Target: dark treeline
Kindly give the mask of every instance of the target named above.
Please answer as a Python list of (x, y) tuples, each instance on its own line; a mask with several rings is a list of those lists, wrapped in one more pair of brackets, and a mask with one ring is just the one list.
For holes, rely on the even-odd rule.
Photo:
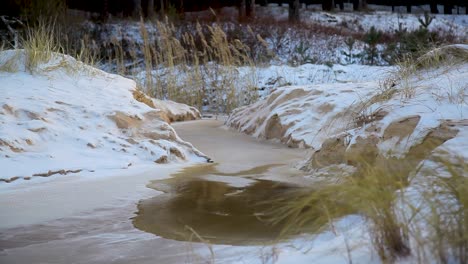
[(323, 10), (344, 9), (344, 3), (351, 3), (354, 10), (366, 9), (367, 4), (383, 5), (395, 7), (398, 6), (405, 6), (410, 13), (413, 6), (430, 5), (432, 13), (438, 13), (437, 5), (443, 5), (445, 14), (452, 14), (452, 9), (456, 6), (468, 6), (468, 1), (464, 0), (199, 0), (195, 1), (191, 0), (2, 0), (0, 14), (4, 15), (19, 16), (32, 11), (40, 11), (42, 7), (45, 13), (51, 9), (51, 6), (55, 7), (59, 6), (91, 12), (97, 13), (104, 17), (110, 15), (108, 14), (126, 16), (152, 16), (159, 12), (163, 13), (170, 11), (179, 13), (206, 10), (209, 8), (215, 9), (227, 6), (238, 6), (240, 15), (248, 17), (255, 15), (255, 4), (263, 6), (274, 3), (279, 5), (288, 4), (292, 10), (293, 14), (297, 13), (301, 4), (309, 5), (314, 4), (321, 4)]

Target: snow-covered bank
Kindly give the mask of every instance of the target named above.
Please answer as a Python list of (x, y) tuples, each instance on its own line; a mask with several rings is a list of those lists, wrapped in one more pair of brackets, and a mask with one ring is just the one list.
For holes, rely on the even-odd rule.
[[(155, 190), (145, 187), (149, 181), (163, 179), (176, 172), (181, 166), (171, 164), (151, 170), (148, 166), (137, 173), (130, 173), (130, 169), (121, 174), (108, 177), (61, 177), (40, 185), (17, 185), (6, 191), (0, 191), (0, 200), (8, 200), (9, 204), (3, 204), (0, 217), (4, 221), (0, 222), (0, 248), (4, 249), (0, 255), (0, 263), (59, 263), (79, 261), (81, 263), (156, 263), (207, 263), (214, 256), (216, 263), (263, 263), (269, 259), (277, 259), (276, 263), (334, 263), (349, 259), (362, 263), (377, 263), (368, 243), (369, 239), (362, 229), (362, 221), (360, 217), (352, 216), (342, 219), (335, 224), (333, 231), (326, 231), (316, 236), (312, 243), (311, 235), (305, 235), (273, 245), (257, 246), (239, 246), (221, 245), (176, 241), (159, 237), (134, 228), (132, 221), (136, 208), (135, 204), (140, 199), (147, 199), (159, 194)], [(173, 126), (182, 137), (186, 138), (219, 163), (208, 166), (215, 166), (221, 172), (236, 175), (241, 172), (254, 174), (244, 178), (209, 175), (203, 178), (211, 181), (230, 180), (238, 186), (244, 186), (256, 181), (256, 177), (291, 181), (291, 178), (302, 178), (302, 173), (289, 167), (304, 156), (305, 150), (287, 148), (279, 144), (258, 141), (248, 136), (225, 129), (220, 121), (212, 120), (177, 123)], [(270, 164), (284, 165), (260, 172), (251, 170)], [(346, 246), (352, 246), (354, 250), (349, 253), (342, 241), (353, 238)], [(194, 171), (204, 166), (194, 166)]]
[[(265, 99), (253, 105), (236, 110), (227, 121), (228, 125), (256, 137), (280, 141), (294, 147), (310, 147), (313, 153), (305, 160), (302, 168), (310, 175), (305, 176), (316, 183), (304, 200), (296, 201), (291, 212), (299, 224), (316, 217), (311, 214), (303, 218), (293, 213), (314, 208), (313, 192), (318, 190), (317, 199), (325, 204), (331, 199), (327, 212), (338, 211), (339, 206), (350, 208), (363, 203), (357, 210), (368, 222), (360, 226), (371, 235), (371, 245), (377, 250), (382, 262), (386, 262), (388, 256), (397, 257), (390, 262), (403, 263), (440, 263), (446, 258), (453, 262), (463, 262), (467, 246), (459, 241), (466, 241), (466, 193), (468, 170), (468, 45), (450, 45), (432, 51), (400, 68), (390, 77), (379, 82), (313, 85), (304, 87), (298, 86), (280, 88)], [(390, 240), (379, 240), (385, 232), (394, 234)], [(396, 242), (400, 246), (396, 250), (390, 249)], [(391, 221), (397, 227), (382, 225)]]
[[(297, 67), (283, 66), (273, 66), (255, 69), (259, 84), (261, 97), (265, 99), (244, 108), (238, 108), (230, 116), (226, 124), (243, 132), (262, 139), (278, 139), (284, 143), (294, 147), (312, 147), (317, 149), (329, 135), (338, 133), (350, 126), (346, 120), (340, 123), (337, 119), (348, 110), (349, 106), (360, 102), (377, 92), (375, 88), (378, 83), (389, 77), (397, 69), (393, 67), (370, 66), (360, 65), (335, 65), (331, 67), (323, 65), (305, 64)], [(247, 69), (241, 67), (240, 72), (246, 75)]]
[[(424, 66), (403, 68), (392, 77), (385, 80), (362, 83), (328, 84), (279, 88), (265, 99), (250, 106), (238, 109), (227, 120), (227, 125), (259, 138), (279, 140), (291, 146), (302, 147), (311, 147), (317, 152), (313, 155), (320, 158), (316, 162), (327, 160), (327, 164), (334, 163), (346, 163), (346, 156), (342, 153), (365, 147), (383, 155), (401, 157), (413, 147), (433, 136), (440, 137), (445, 143), (441, 146), (453, 155), (468, 158), (467, 131), (468, 103), (468, 61), (466, 61), (467, 45), (457, 45), (444, 48), (428, 55), (435, 57), (426, 61)], [(455, 64), (451, 63), (458, 59), (463, 61)], [(442, 130), (449, 131), (441, 136)]]
[(180, 104), (150, 99), (136, 92), (136, 82), (117, 75), (109, 74), (81, 63), (68, 56), (60, 54), (53, 54), (52, 59), (33, 68), (30, 67), (26, 52), (22, 50), (9, 50), (0, 53), (0, 164), (1, 169), (0, 180), (8, 182), (18, 178), (29, 179), (33, 176), (46, 176), (61, 174), (98, 171), (105, 169), (125, 169), (134, 165), (192, 161), (206, 161), (207, 157), (179, 137), (167, 122), (175, 120), (200, 118), (197, 110)]

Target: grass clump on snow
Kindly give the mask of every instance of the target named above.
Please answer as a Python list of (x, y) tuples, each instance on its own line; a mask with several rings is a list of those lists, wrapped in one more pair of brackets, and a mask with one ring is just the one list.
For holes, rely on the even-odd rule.
[[(233, 108), (250, 103), (256, 100), (254, 69), (254, 63), (249, 54), (249, 48), (237, 39), (229, 40), (222, 28), (217, 25), (206, 25), (196, 24), (194, 32), (186, 31), (180, 36), (175, 26), (166, 19), (165, 21), (156, 21), (157, 34), (151, 36), (142, 20), (140, 24), (141, 34), (144, 41), (142, 49), (144, 56), (145, 66), (144, 83), (145, 91), (156, 98), (167, 99), (196, 106), (200, 109), (205, 105), (210, 105), (215, 112), (222, 112), (229, 113)], [(239, 76), (236, 67), (249, 65), (252, 70), (250, 79), (251, 84), (239, 86)]]
[(25, 52), (26, 57), (25, 60), (26, 69), (31, 72), (34, 72), (40, 64), (48, 62), (52, 57), (53, 53), (58, 53), (62, 51), (61, 45), (59, 41), (55, 25), (55, 21), (48, 22), (47, 20), (40, 20), (37, 26), (33, 27), (26, 28), (26, 35), (22, 41), (22, 46)]
[[(284, 233), (294, 230), (312, 230), (315, 234), (328, 229), (338, 236), (335, 226), (336, 221), (348, 215), (360, 215), (366, 220), (368, 233), (371, 239), (370, 243), (379, 256), (383, 263), (393, 263), (399, 259), (410, 258), (419, 263), (426, 263), (434, 261), (438, 263), (466, 263), (468, 255), (468, 167), (462, 162), (458, 166), (445, 160), (441, 162), (443, 174), (439, 169), (427, 168), (423, 176), (413, 161), (390, 159), (373, 165), (363, 162), (358, 173), (336, 184), (319, 184), (307, 191), (301, 190), (294, 198), (278, 199), (278, 206), (269, 212), (270, 221), (274, 223), (285, 223)], [(347, 236), (346, 230), (341, 235)]]
[[(175, 25), (167, 20), (154, 22), (157, 26), (148, 28), (144, 21), (140, 21), (141, 44), (133, 43), (127, 43), (117, 38), (112, 39), (108, 44), (109, 52), (103, 57), (96, 49), (96, 43), (86, 36), (77, 43), (71, 44), (66, 32), (56, 24), (56, 19), (39, 19), (37, 23), (25, 28), (19, 44), (20, 48), (24, 49), (26, 70), (32, 73), (38, 71), (38, 66), (51, 60), (54, 54), (65, 53), (86, 64), (94, 64), (102, 59), (108, 60), (110, 65), (115, 65), (118, 73), (136, 79), (143, 91), (154, 98), (167, 99), (194, 106), (201, 110), (209, 104), (211, 111), (228, 113), (234, 108), (254, 102), (257, 98), (256, 87), (255, 64), (250, 55), (250, 48), (237, 39), (229, 39), (223, 29), (217, 25), (204, 25), (196, 24), (195, 30), (181, 33)], [(2, 63), (0, 70), (10, 72), (17, 71), (16, 57), (12, 57), (7, 61)], [(77, 71), (64, 61), (57, 66), (64, 66), (67, 71)], [(238, 66), (246, 66), (250, 69), (240, 74), (238, 70)], [(143, 65), (145, 71), (138, 73), (139, 65)], [(143, 60), (138, 59), (141, 52)]]
[(408, 225), (408, 229), (413, 239), (412, 243), (415, 250), (415, 257), (419, 263), (426, 263), (430, 262), (443, 263), (468, 263), (468, 167), (466, 161), (460, 158), (455, 162), (447, 160), (438, 160), (433, 167), (424, 169), (420, 171), (422, 178), (412, 185), (412, 191), (408, 195), (412, 199), (407, 199), (405, 214), (410, 215), (414, 220)]
[(449, 66), (458, 64), (467, 63), (468, 61), (468, 48), (460, 45), (449, 45), (434, 49), (430, 51), (424, 55), (418, 58), (414, 64), (417, 69), (423, 69), (436, 68), (442, 66)]
[[(422, 74), (438, 68), (444, 67), (444, 70), (438, 73), (434, 72), (431, 76), (434, 74), (443, 74), (452, 70), (458, 65), (468, 63), (468, 46), (464, 45), (449, 45), (433, 49), (416, 58), (408, 56), (398, 62), (397, 69), (390, 77), (379, 83), (378, 91), (375, 95), (368, 99), (364, 100), (357, 105), (354, 114), (354, 119), (357, 126), (364, 124), (370, 123), (379, 118), (379, 111), (384, 110), (380, 108), (370, 111), (371, 106), (378, 103), (382, 104), (394, 98), (398, 95), (403, 99), (408, 99), (412, 98), (416, 95), (415, 76), (423, 80)], [(460, 94), (449, 95), (452, 101), (457, 101), (464, 102), (464, 91), (460, 88)]]
[[(84, 43), (81, 48), (75, 52), (69, 52), (74, 58), (84, 63), (69, 63), (70, 61), (66, 59), (64, 55), (69, 48), (65, 47), (62, 40), (63, 36), (63, 32), (57, 24), (56, 19), (48, 18), (40, 18), (37, 22), (27, 26), (22, 32), (18, 32), (23, 36), (19, 39), (18, 48), (9, 52), (14, 52), (14, 55), (5, 57), (1, 62), (0, 71), (9, 72), (16, 72), (21, 68), (20, 65), (24, 65), (25, 69), (31, 73), (35, 73), (41, 70), (51, 70), (59, 68), (63, 68), (68, 72), (75, 72), (79, 69), (85, 69), (84, 64), (93, 65), (97, 57)], [(44, 68), (40, 66), (49, 62), (55, 59), (61, 59)], [(3, 46), (2, 51), (7, 51)]]
[(277, 208), (270, 212), (272, 222), (285, 222), (285, 232), (296, 228), (307, 229), (312, 228), (315, 232), (329, 229), (336, 234), (335, 226), (335, 220), (348, 215), (361, 215), (369, 223), (369, 231), (373, 246), (383, 261), (391, 262), (400, 257), (404, 257), (410, 254), (407, 231), (403, 222), (398, 217), (398, 210), (397, 201), (398, 191), (408, 185), (407, 175), (399, 172), (404, 171), (400, 165), (397, 170), (388, 170), (388, 166), (375, 166), (364, 162), (361, 169), (355, 175), (335, 184), (320, 184), (307, 192), (303, 191), (294, 199), (282, 200)]
[[(11, 73), (17, 72), (19, 69), (18, 61), (20, 57), (20, 53), (19, 52), (15, 52), (15, 54), (9, 57), (2, 56), (0, 59), (0, 72), (4, 72)], [(0, 52), (3, 52), (2, 48), (1, 50), (0, 48)]]
[[(58, 39), (57, 31), (55, 25), (55, 20), (44, 19), (40, 19), (36, 25), (32, 27), (27, 27), (22, 37), (20, 38), (18, 46), (24, 51), (24, 63), (26, 70), (32, 73), (35, 72), (40, 64), (47, 63), (52, 57), (54, 53), (57, 53), (63, 51), (61, 45)], [(22, 59), (20, 50), (16, 50), (14, 55), (9, 57), (6, 61), (3, 61), (0, 67), (0, 71), (11, 72), (15, 72), (19, 70), (18, 60)]]

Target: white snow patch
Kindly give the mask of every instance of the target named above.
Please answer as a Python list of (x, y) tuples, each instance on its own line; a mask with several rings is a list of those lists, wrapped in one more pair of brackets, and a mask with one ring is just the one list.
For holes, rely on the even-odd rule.
[[(382, 138), (385, 130), (391, 123), (413, 116), (419, 116), (420, 120), (412, 133), (407, 137), (402, 139), (393, 137), (385, 141), (381, 141), (378, 146), (382, 155), (390, 154), (394, 156), (402, 156), (413, 146), (418, 143), (431, 131), (444, 122), (450, 122), (454, 129), (459, 130), (458, 135), (441, 146), (441, 148), (447, 148), (456, 155), (468, 157), (468, 153), (465, 142), (468, 142), (467, 134), (468, 104), (468, 63), (453, 65), (444, 65), (416, 71), (409, 76), (396, 78), (393, 85), (396, 92), (390, 99), (379, 102), (375, 102), (359, 112), (356, 106), (370, 98), (382, 92), (382, 82), (378, 80), (363, 83), (359, 82), (325, 84), (285, 87), (279, 88), (264, 99), (252, 105), (235, 110), (228, 119), (226, 123), (230, 126), (259, 138), (279, 140), (286, 144), (297, 147), (311, 147), (316, 150), (320, 149), (324, 140), (343, 134), (347, 135), (348, 144), (352, 145), (358, 137), (365, 137), (372, 135)], [(358, 127), (354, 119), (357, 114), (371, 116), (379, 110), (383, 110), (388, 113), (380, 120), (376, 120)], [(468, 50), (468, 45), (456, 45), (456, 47)], [(367, 131), (372, 124), (378, 128), (374, 131)], [(368, 71), (375, 69), (368, 66)], [(366, 71), (364, 67), (360, 71)]]
[[(182, 113), (188, 108), (179, 104), (156, 101), (156, 107), (160, 104), (162, 109), (154, 109), (134, 99), (132, 93), (136, 88), (135, 82), (117, 75), (109, 74), (83, 64), (66, 55), (54, 54), (49, 62), (40, 64), (32, 73), (25, 67), (26, 56), (24, 51), (18, 50), (0, 52), (0, 67), (6, 63), (13, 65), (11, 72), (0, 71), (0, 135), (0, 178), (9, 180), (13, 177), (29, 177), (35, 174), (64, 170), (79, 170), (83, 172), (123, 169), (140, 164), (151, 164), (163, 156), (167, 157), (167, 162), (203, 161), (207, 158), (188, 143), (179, 138), (171, 126), (157, 116), (164, 116), (166, 111)], [(113, 119), (117, 115), (123, 119), (123, 123), (119, 125)]]

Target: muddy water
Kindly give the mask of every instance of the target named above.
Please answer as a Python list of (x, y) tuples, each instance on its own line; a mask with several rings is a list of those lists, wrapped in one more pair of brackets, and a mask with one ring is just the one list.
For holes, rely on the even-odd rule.
[(269, 244), (296, 234), (300, 231), (295, 229), (295, 233), (283, 233), (284, 229), (283, 223), (273, 223), (271, 214), (274, 210), (276, 198), (285, 198), (289, 195), (294, 196), (300, 188), (296, 185), (267, 180), (251, 180), (268, 173), (269, 169), (280, 165), (267, 165), (229, 174), (220, 172), (216, 168), (216, 164), (207, 166), (197, 166), (186, 169), (171, 178), (152, 182), (149, 187), (164, 192), (165, 194), (141, 201), (138, 205), (138, 211), (133, 223), (136, 228), (165, 238), (183, 241), (209, 242), (210, 244), (241, 245)]
[(203, 241), (212, 244), (237, 245), (268, 244), (295, 235), (303, 230), (295, 230), (296, 233), (283, 233), (285, 227), (281, 224), (272, 224), (272, 213), (275, 206), (275, 197), (285, 198), (289, 196), (294, 196), (303, 184), (302, 172), (294, 168), (295, 162), (305, 154), (303, 150), (285, 148), (283, 145), (260, 142), (248, 136), (239, 134), (221, 127), (222, 122), (214, 120), (205, 120), (192, 122), (173, 125), (180, 136), (190, 142), (213, 159), (217, 163), (189, 167), (167, 179), (152, 182), (148, 187), (163, 192), (164, 194), (140, 201), (137, 207), (136, 216), (133, 220), (134, 227), (161, 237), (181, 241)]

